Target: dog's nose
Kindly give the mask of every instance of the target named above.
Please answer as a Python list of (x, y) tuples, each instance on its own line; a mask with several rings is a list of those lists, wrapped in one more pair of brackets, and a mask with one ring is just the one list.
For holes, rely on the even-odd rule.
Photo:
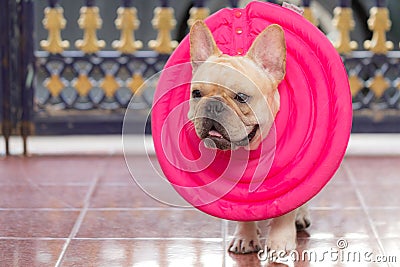
[(210, 114), (214, 115), (218, 115), (223, 111), (225, 110), (224, 104), (221, 101), (217, 100), (210, 100), (208, 104), (207, 105), (207, 112)]

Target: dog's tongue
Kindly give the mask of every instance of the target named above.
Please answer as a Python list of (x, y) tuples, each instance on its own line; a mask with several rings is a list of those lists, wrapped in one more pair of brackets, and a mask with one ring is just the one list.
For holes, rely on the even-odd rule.
[(210, 130), (208, 134), (213, 137), (217, 137), (222, 138), (222, 135), (218, 132), (214, 130)]

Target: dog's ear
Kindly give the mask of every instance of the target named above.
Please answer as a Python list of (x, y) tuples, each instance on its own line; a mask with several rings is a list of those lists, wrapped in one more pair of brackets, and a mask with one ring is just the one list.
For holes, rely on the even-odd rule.
[(271, 74), (278, 83), (284, 78), (286, 66), (286, 46), (283, 29), (279, 25), (273, 24), (268, 27), (259, 34), (256, 38), (246, 55), (266, 71)]
[(218, 48), (213, 37), (211, 32), (203, 21), (197, 20), (193, 25), (190, 30), (190, 49), (191, 61), (194, 71), (205, 61), (212, 55), (221, 55), (222, 53)]

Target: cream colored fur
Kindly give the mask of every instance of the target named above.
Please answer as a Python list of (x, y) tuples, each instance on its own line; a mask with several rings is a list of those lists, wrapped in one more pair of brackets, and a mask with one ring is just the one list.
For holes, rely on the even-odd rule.
[[(232, 56), (224, 55), (218, 48), (209, 29), (203, 22), (197, 21), (192, 27), (190, 33), (191, 55), (193, 70), (193, 77), (191, 87), (190, 109), (188, 114), (188, 118), (194, 122), (196, 132), (200, 138), (211, 138), (215, 144), (210, 143), (209, 148), (236, 149), (241, 146), (251, 150), (257, 148), (268, 133), (279, 110), (280, 99), (277, 87), (284, 77), (286, 67), (286, 49), (283, 29), (277, 25), (272, 25), (266, 28), (256, 39), (245, 56)], [(276, 218), (270, 220), (266, 245), (267, 249), (288, 251), (296, 248), (296, 226), (303, 228), (307, 227), (310, 221), (306, 205), (298, 209)], [(247, 253), (259, 251), (261, 246), (259, 237), (260, 233), (256, 222), (238, 222), (233, 238), (229, 246), (229, 251), (236, 253)], [(218, 120), (223, 127), (210, 127), (213, 123), (203, 118), (211, 115), (213, 120)], [(258, 129), (255, 135), (249, 142), (243, 141), (254, 129)], [(238, 95), (250, 96), (245, 103), (238, 101)]]

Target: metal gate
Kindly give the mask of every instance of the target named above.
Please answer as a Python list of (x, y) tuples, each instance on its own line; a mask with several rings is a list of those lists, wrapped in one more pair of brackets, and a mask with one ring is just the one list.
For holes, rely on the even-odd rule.
[[(105, 43), (98, 35), (98, 30), (102, 28), (101, 7), (93, 0), (82, 1), (77, 24), (81, 31), (81, 36), (76, 36), (76, 42), (69, 42), (63, 39), (62, 31), (74, 22), (70, 19), (64, 17), (62, 2), (55, 0), (46, 1), (47, 5), (42, 14), (35, 13), (37, 1), (29, 0), (4, 0), (0, 9), (1, 33), (0, 113), (1, 133), (6, 141), (6, 153), (9, 153), (8, 140), (11, 135), (20, 135), (24, 140), (26, 154), (26, 138), (31, 135), (89, 134), (121, 134), (123, 116), (133, 94), (138, 95), (138, 90), (146, 79), (160, 71), (171, 53), (178, 43), (173, 40), (171, 33), (176, 24), (173, 8), (169, 6), (170, 0), (159, 1), (159, 6), (155, 8), (151, 23), (157, 31), (152, 40), (146, 44), (135, 39), (135, 32), (139, 27), (138, 13), (142, 10), (134, 8), (132, 0), (120, 1), (115, 17), (115, 30), (120, 36), (112, 42)], [(366, 41), (362, 50), (357, 50), (350, 38), (350, 33), (353, 28), (350, 1), (338, 1), (339, 5), (335, 10), (332, 23), (338, 31), (338, 37), (335, 45), (341, 54), (348, 71), (352, 91), (354, 116), (353, 132), (400, 132), (400, 52), (397, 45), (386, 40), (386, 32), (390, 27), (390, 19), (388, 10), (384, 5), (384, 1), (376, 1), (376, 6), (372, 8), (368, 24), (372, 34), (372, 39)], [(153, 88), (140, 91), (137, 106), (138, 133), (144, 132), (142, 127), (147, 118), (145, 110), (151, 107)], [(195, 19), (204, 19), (210, 12), (204, 5), (205, 1), (195, 0), (191, 5), (189, 24)], [(35, 16), (43, 17), (43, 27), (47, 33), (47, 38), (40, 41), (40, 47), (36, 45), (34, 30)], [(306, 18), (315, 23), (309, 1), (303, 1)], [(237, 6), (237, 1), (231, 1), (231, 6)], [(141, 20), (143, 25), (151, 22)], [(151, 133), (148, 126), (146, 133)]]

